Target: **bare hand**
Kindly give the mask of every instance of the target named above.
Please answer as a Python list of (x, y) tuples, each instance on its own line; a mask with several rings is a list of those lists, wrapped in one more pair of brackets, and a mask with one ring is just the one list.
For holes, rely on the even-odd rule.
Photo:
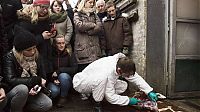
[(54, 84), (59, 85), (60, 83), (61, 82), (57, 79), (58, 80), (54, 80)]
[(56, 36), (56, 31), (51, 32), (47, 31), (44, 31), (42, 34), (42, 35), (44, 39), (48, 39), (52, 38)]
[(33, 89), (35, 88), (31, 88), (30, 92), (29, 90), (29, 95), (32, 95), (33, 96), (37, 94), (37, 92)]
[(40, 84), (44, 87), (45, 87), (46, 81), (46, 80), (42, 78), (42, 83)]
[(57, 31), (55, 29), (54, 31), (49, 33), (51, 33), (51, 38), (54, 38), (56, 35)]
[(3, 88), (0, 88), (0, 102), (2, 102), (5, 98), (6, 97), (5, 92)]
[(52, 77), (57, 77), (58, 76), (56, 72), (55, 71), (52, 75)]

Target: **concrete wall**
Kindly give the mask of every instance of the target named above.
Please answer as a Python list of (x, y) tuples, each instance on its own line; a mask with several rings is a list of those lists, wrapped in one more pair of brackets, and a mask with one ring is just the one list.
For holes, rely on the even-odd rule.
[[(132, 53), (132, 55), (131, 55), (136, 64), (136, 72), (140, 75), (145, 79), (146, 79), (146, 43), (147, 25), (147, 0), (137, 0), (137, 2), (134, 7), (130, 7), (133, 5), (129, 5), (126, 4), (133, 2), (133, 0), (125, 0), (118, 2), (117, 3), (117, 7), (125, 7), (124, 10), (121, 11), (129, 15), (129, 19), (130, 23), (132, 27), (133, 37), (134, 43)], [(133, 16), (133, 14), (137, 9), (139, 18), (137, 21), (131, 20), (135, 18), (130, 17), (131, 16)], [(129, 90), (132, 92), (134, 92), (136, 89), (135, 85), (129, 84)], [(126, 7), (125, 6), (128, 5)]]
[(132, 57), (135, 62), (136, 62), (137, 72), (142, 76), (145, 78), (146, 76), (146, 30), (147, 32), (146, 27), (147, 23), (146, 18), (147, 14), (146, 13), (147, 11), (146, 0), (138, 0), (138, 2), (136, 8), (137, 10), (138, 8), (138, 12), (139, 18), (137, 22), (133, 22), (132, 24), (133, 34), (134, 44), (132, 53)]
[[(117, 0), (114, 2), (118, 3), (115, 5), (120, 8), (122, 12), (128, 14), (128, 18), (132, 27), (133, 33), (133, 37), (134, 43), (132, 53), (132, 57), (136, 64), (137, 70), (137, 71), (141, 76), (145, 77), (146, 73), (146, 31), (147, 19), (146, 21), (147, 13), (147, 4), (146, 6), (147, 1), (145, 0)], [(137, 13), (139, 17), (138, 21), (132, 20), (136, 18), (132, 17), (136, 11), (137, 9)], [(135, 3), (135, 2), (137, 1), (137, 3), (136, 4), (132, 4)]]

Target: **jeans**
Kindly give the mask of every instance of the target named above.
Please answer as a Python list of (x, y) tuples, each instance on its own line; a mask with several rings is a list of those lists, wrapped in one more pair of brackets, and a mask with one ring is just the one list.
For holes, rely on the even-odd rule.
[(66, 73), (62, 73), (58, 75), (58, 80), (61, 82), (59, 83), (61, 84), (57, 85), (51, 82), (48, 84), (48, 87), (51, 91), (51, 96), (52, 98), (56, 98), (57, 96), (66, 97), (68, 94), (68, 92), (72, 86), (72, 79), (70, 75)]
[(22, 84), (15, 86), (8, 94), (7, 92), (8, 104), (9, 102), (11, 112), (23, 112), (24, 109), (29, 112), (33, 111), (37, 111), (39, 112), (44, 111), (48, 111), (52, 106), (52, 102), (50, 98), (44, 94), (42, 93), (38, 93), (37, 95), (31, 96), (29, 94), (29, 90), (27, 86)]
[(10, 106), (9, 109), (10, 107), (11, 112), (23, 112), (23, 108), (25, 105), (28, 97), (28, 93), (29, 91), (27, 86), (21, 84), (16, 86), (12, 89), (12, 90), (7, 93), (8, 102)]
[(40, 93), (34, 96), (30, 96), (30, 94), (27, 100), (26, 109), (26, 111), (24, 112), (45, 112), (51, 109), (52, 107), (52, 101), (48, 96), (43, 93)]
[(6, 98), (1, 102), (0, 103), (0, 112), (2, 112), (4, 107), (6, 106), (7, 102), (7, 98)]

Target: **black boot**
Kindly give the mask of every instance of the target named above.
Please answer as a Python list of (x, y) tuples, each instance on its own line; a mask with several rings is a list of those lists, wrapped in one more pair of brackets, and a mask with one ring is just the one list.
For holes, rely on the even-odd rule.
[(56, 104), (56, 107), (60, 108), (64, 107), (64, 106), (66, 102), (66, 97), (59, 97), (59, 98)]
[(103, 112), (102, 105), (101, 107), (101, 102), (95, 102), (94, 111), (95, 112)]

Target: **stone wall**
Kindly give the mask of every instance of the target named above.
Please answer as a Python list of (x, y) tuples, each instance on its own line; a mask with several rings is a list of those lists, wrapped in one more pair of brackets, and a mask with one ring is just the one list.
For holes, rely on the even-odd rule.
[[(147, 19), (146, 21), (147, 13), (147, 0), (138, 0), (134, 7), (130, 7), (134, 5), (127, 5), (132, 3), (137, 0), (121, 0), (122, 1), (116, 0), (117, 6), (118, 7), (122, 9), (122, 12), (126, 13), (130, 16), (132, 16), (135, 11), (137, 10), (137, 11), (139, 18), (137, 21), (134, 21), (130, 20), (135, 18), (128, 17), (131, 22), (132, 29), (133, 31), (133, 35), (134, 43), (132, 53), (132, 57), (136, 64), (137, 70), (137, 71), (141, 76), (145, 78), (146, 74), (146, 31)], [(122, 8), (123, 6), (123, 10)]]
[(133, 22), (132, 24), (133, 34), (134, 44), (133, 46), (132, 57), (136, 64), (137, 70), (137, 71), (141, 76), (145, 77), (146, 73), (146, 30), (147, 32), (146, 27), (146, 14), (147, 16), (146, 11), (147, 7), (146, 2), (146, 0), (138, 0), (137, 6), (139, 18), (137, 22)]
[[(137, 0), (137, 3), (136, 0), (122, 0), (120, 1), (118, 0), (114, 1), (118, 4), (116, 4), (122, 11), (122, 12), (126, 13), (130, 16), (128, 18), (132, 27), (134, 44), (133, 47), (132, 53), (132, 57), (136, 64), (136, 72), (140, 75), (145, 79), (146, 79), (146, 46), (147, 24), (147, 0)], [(136, 89), (137, 91), (137, 87), (131, 84), (129, 84), (129, 88), (130, 92), (134, 92)], [(139, 17), (136, 22), (134, 19), (135, 19), (133, 15), (135, 15), (135, 11)], [(132, 2), (136, 2), (135, 6), (133, 6)]]

